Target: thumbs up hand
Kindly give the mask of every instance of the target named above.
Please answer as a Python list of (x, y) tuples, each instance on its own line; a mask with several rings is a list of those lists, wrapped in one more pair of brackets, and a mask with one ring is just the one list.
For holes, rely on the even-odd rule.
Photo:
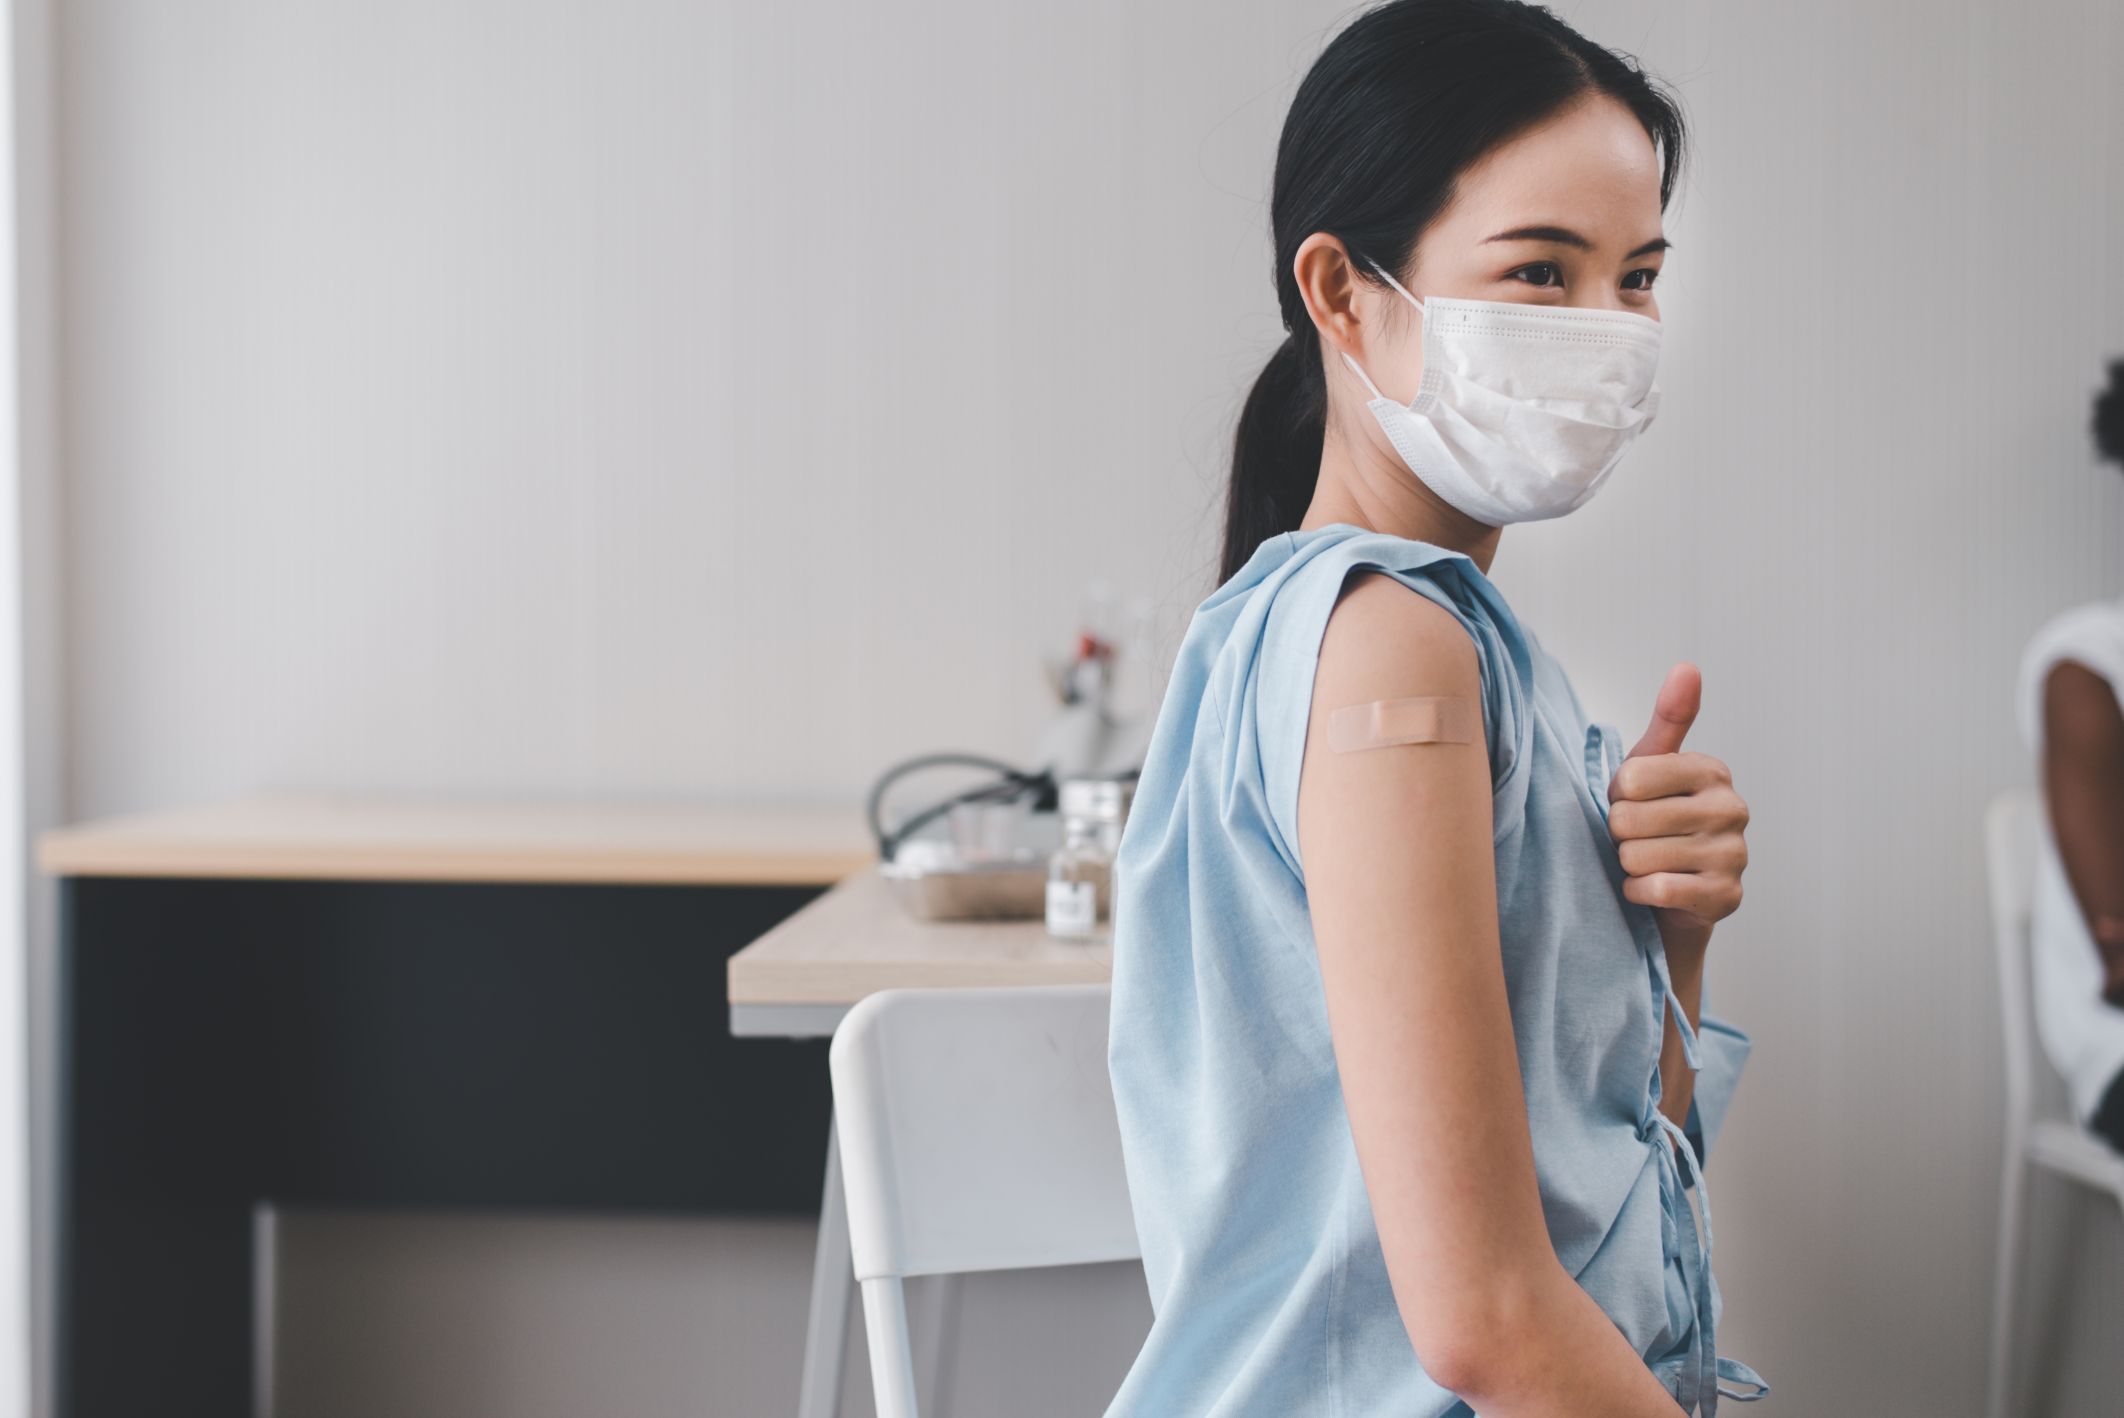
[(1669, 671), (1657, 698), (1651, 724), (1611, 778), (1609, 826), (1627, 877), (1622, 891), (1626, 899), (1652, 907), (1668, 946), (1705, 943), (1714, 924), (1738, 908), (1742, 894), (1740, 878), (1749, 856), (1743, 833), (1750, 816), (1724, 762), (1707, 754), (1682, 750), (1682, 742), (1701, 705), (1701, 675), (1696, 666), (1683, 662)]

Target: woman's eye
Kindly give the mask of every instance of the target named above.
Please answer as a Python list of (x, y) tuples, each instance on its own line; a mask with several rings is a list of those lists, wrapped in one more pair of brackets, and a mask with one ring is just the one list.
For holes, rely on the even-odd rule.
[[(1657, 268), (1642, 268), (1630, 273), (1625, 279), (1625, 288), (1643, 291), (1652, 289), (1659, 273)], [(1644, 278), (1642, 283), (1633, 285), (1631, 281), (1640, 276)]]
[[(1561, 271), (1555, 262), (1541, 262), (1520, 269), (1511, 273), (1511, 279), (1524, 279), (1528, 284), (1543, 287), (1561, 283)], [(1555, 281), (1544, 279), (1528, 279), (1536, 273), (1545, 273), (1557, 277)]]

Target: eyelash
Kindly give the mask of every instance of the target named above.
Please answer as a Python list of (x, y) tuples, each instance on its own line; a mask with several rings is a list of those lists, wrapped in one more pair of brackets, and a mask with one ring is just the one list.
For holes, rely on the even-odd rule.
[[(1657, 268), (1640, 268), (1626, 274), (1626, 281), (1629, 276), (1642, 275), (1648, 278), (1643, 285), (1627, 288), (1642, 291), (1649, 291), (1654, 288), (1659, 272)], [(1517, 279), (1527, 272), (1540, 270), (1557, 271), (1557, 262), (1538, 262), (1511, 272), (1508, 279)], [(1527, 281), (1527, 284), (1545, 287), (1551, 283)]]

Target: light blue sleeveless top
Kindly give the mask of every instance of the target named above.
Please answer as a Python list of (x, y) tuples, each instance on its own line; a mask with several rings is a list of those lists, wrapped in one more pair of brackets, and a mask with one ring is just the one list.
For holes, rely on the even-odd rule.
[[(1107, 1418), (1458, 1418), (1472, 1410), (1423, 1372), (1395, 1304), (1339, 1089), (1297, 845), (1297, 789), (1319, 643), (1344, 581), (1357, 568), (1384, 571), (1453, 613), (1477, 643), (1492, 777), (1501, 946), (1545, 1220), (1559, 1258), (1690, 1413), (1714, 1414), (1719, 1396), (1759, 1398), (1768, 1389), (1748, 1366), (1718, 1355), (1708, 1191), (1695, 1167), (1717, 1135), (1750, 1040), (1703, 1010), (1697, 1036), (1673, 995), (1653, 913), (1620, 895), (1624, 874), (1607, 827), (1607, 783), (1625, 752), (1615, 728), (1589, 723), (1570, 683), (1469, 557), (1434, 545), (1336, 524), (1273, 537), (1195, 611), (1162, 704), (1116, 859), (1110, 1071), (1155, 1322)], [(1658, 1112), (1662, 1020), (1671, 1003), (1698, 1074), (1686, 1131)]]

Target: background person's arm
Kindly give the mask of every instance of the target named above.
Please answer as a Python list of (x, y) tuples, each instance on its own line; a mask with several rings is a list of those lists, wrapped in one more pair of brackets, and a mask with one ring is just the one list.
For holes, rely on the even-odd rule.
[(1609, 1317), (1559, 1264), (1542, 1213), (1499, 943), (1488, 757), (1483, 743), (1423, 743), (1336, 753), (1325, 743), (1330, 714), (1346, 705), (1406, 697), (1463, 696), (1481, 704), (1476, 647), (1451, 613), (1386, 576), (1355, 577), (1330, 616), (1322, 641), (1298, 792), (1300, 845), (1342, 1092), (1396, 1301), (1418, 1357), (1432, 1377), (1493, 1418), (1671, 1418), (1681, 1410)]
[(2124, 716), (2115, 687), (2080, 661), (2063, 660), (2048, 673), (2044, 684), (2042, 775), (2048, 813), (2063, 869), (2104, 962), (2104, 1000), (2124, 1008)]

